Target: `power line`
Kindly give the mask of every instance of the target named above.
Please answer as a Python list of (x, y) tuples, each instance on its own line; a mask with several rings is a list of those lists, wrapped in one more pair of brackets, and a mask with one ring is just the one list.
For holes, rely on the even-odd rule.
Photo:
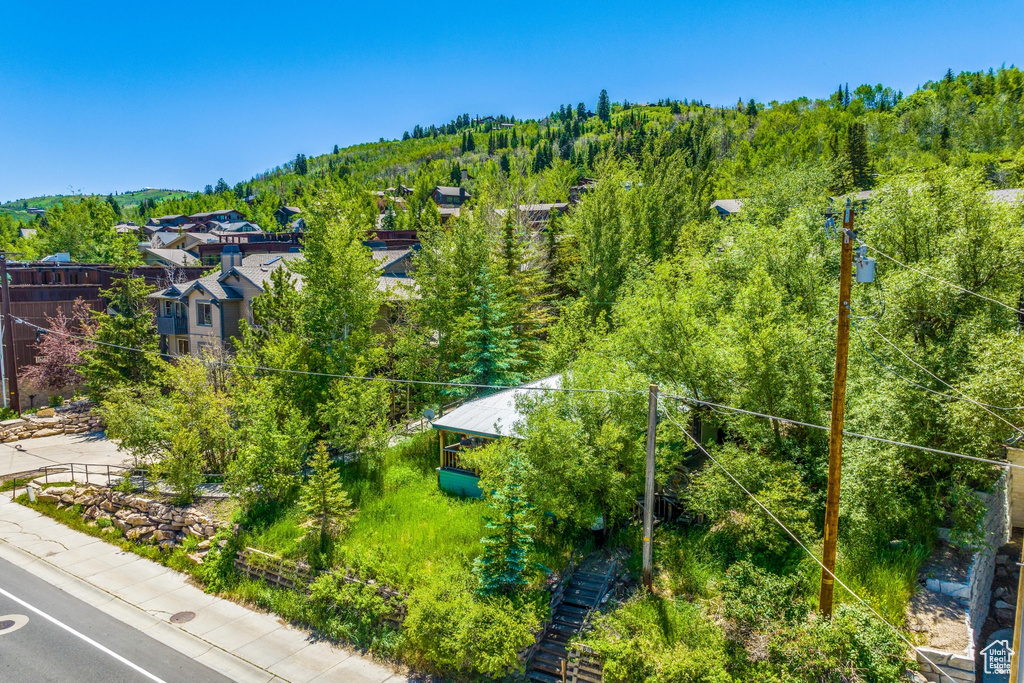
[[(525, 385), (491, 385), (450, 382), (439, 382), (403, 379), (374, 376), (357, 376), (240, 364), (216, 359), (210, 359), (208, 361), (222, 366), (250, 370), (332, 378), (382, 382), (398, 384), (502, 390), (513, 389), (531, 391), (576, 393), (593, 393), (622, 395), (647, 393), (642, 390), (588, 389), (584, 388), (533, 386)], [(163, 357), (165, 353), (155, 350), (140, 349), (97, 340), (43, 327), (14, 316), (15, 321), (49, 334), (55, 334), (85, 342), (138, 353), (143, 353)]]
[(696, 447), (713, 462), (748, 496), (810, 557), (836, 582), (858, 601), (868, 609), (876, 618), (887, 626), (902, 640), (931, 665), (937, 671), (951, 680), (954, 680), (907, 638), (903, 633), (887, 620), (864, 599), (855, 592), (832, 571), (826, 567), (820, 559), (780, 520), (723, 465), (703, 447), (701, 443), (666, 410), (665, 414)]
[(983, 299), (1012, 311), (1016, 314), (1021, 313), (1018, 309), (1003, 302), (984, 295), (980, 294), (956, 284), (940, 278), (914, 267), (903, 263), (878, 249), (862, 242), (868, 249), (893, 262), (902, 267), (917, 273), (923, 276), (947, 285), (967, 294)]
[[(1024, 465), (1019, 465), (1008, 462), (979, 457), (948, 451), (918, 445), (844, 430), (843, 435), (907, 448), (980, 462), (1001, 467), (1024, 469)], [(661, 394), (664, 396), (699, 406), (706, 406), (767, 419), (776, 420), (784, 423), (816, 429), (822, 431), (830, 431), (829, 427), (757, 412), (695, 398), (671, 394)]]
[[(1023, 410), (1024, 406), (1012, 407), (1004, 407), (983, 403), (971, 398), (955, 387), (937, 376), (922, 365), (916, 361), (876, 329), (872, 328), (873, 332), (910, 362), (931, 377), (960, 395), (962, 399), (985, 409), (989, 408), (1006, 411)], [(1002, 418), (994, 413), (990, 413), (994, 416), (1002, 420)], [(1006, 422), (1016, 429), (1019, 429), (1011, 423)]]

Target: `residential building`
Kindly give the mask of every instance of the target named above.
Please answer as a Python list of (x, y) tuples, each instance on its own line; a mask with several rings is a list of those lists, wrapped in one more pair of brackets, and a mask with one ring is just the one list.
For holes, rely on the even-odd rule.
[[(519, 220), (532, 229), (539, 230), (545, 229), (552, 219), (568, 211), (571, 204), (564, 202), (555, 203), (525, 204), (518, 205)], [(496, 213), (501, 216), (507, 215), (507, 209), (495, 209)]]
[(200, 261), (198, 257), (182, 248), (154, 248), (150, 247), (143, 249), (142, 254), (143, 261), (146, 265), (157, 266), (181, 267), (188, 266), (196, 266), (200, 265)]
[(462, 187), (440, 186), (436, 186), (430, 196), (436, 204), (440, 207), (450, 208), (459, 207), (471, 199), (471, 194)]
[(716, 211), (719, 218), (725, 218), (737, 214), (741, 209), (743, 200), (739, 199), (719, 199), (712, 203), (710, 208)]
[(282, 226), (288, 226), (302, 211), (297, 207), (284, 205), (275, 211), (274, 215), (278, 223)]

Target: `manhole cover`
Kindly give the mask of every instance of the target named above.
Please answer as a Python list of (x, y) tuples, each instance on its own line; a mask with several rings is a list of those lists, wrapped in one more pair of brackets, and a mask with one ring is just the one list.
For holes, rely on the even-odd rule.
[(24, 615), (14, 614), (0, 616), (0, 636), (16, 631), (24, 626), (28, 621), (28, 617)]
[(184, 623), (188, 622), (195, 618), (195, 613), (190, 611), (184, 611), (175, 614), (170, 617), (170, 622), (175, 624)]

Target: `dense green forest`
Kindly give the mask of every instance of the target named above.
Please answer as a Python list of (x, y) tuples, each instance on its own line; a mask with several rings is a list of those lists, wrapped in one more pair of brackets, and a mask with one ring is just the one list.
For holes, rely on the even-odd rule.
[[(873, 188), (875, 197), (857, 210), (858, 238), (879, 254), (876, 282), (854, 285), (847, 427), (851, 431), (974, 457), (1000, 459), (1022, 428), (1024, 346), (1015, 309), (1024, 297), (1024, 205), (995, 200), (989, 191), (1024, 184), (1024, 74), (1015, 68), (947, 75), (906, 96), (881, 86), (841, 87), (828, 99), (742, 103), (726, 110), (683, 99), (638, 106), (601, 95), (593, 113), (584, 104), (564, 105), (540, 121), (458, 119), (443, 126), (417, 126), (401, 140), (370, 143), (295, 161), (249, 181), (123, 213), (139, 217), (237, 206), (263, 219), (282, 202), (303, 208), (306, 225), (301, 289), (282, 272), (257, 302), (233, 358), (171, 364), (119, 347), (155, 348), (139, 290), (118, 292), (126, 316), (100, 316), (95, 336), (120, 348), (82, 348), (84, 385), (120, 424), (111, 431), (166, 468), (187, 493), (196, 472), (229, 472), (229, 485), (244, 497), (246, 524), (272, 526), (299, 504), (299, 481), (293, 474), (319, 441), (361, 457), (345, 472), (358, 508), (415, 476), (388, 454), (388, 430), (400, 420), (473, 394), (469, 385), (508, 386), (559, 372), (568, 391), (541, 393), (522, 407), (527, 416), (519, 441), (478, 450), (470, 459), (503, 526), (484, 546), (446, 558), (444, 578), (408, 577), (388, 552), (337, 554), (329, 561), (358, 564), (362, 573), (412, 586), (406, 631), (361, 641), (447, 675), (495, 674), (511, 664), (536, 611), (540, 554), (589, 539), (594, 519), (603, 519), (614, 542), (639, 551), (640, 533), (629, 517), (643, 483), (648, 384), (662, 387), (657, 458), (661, 482), (682, 478), (687, 523), (658, 527), (655, 586), (602, 615), (584, 640), (604, 658), (606, 681), (902, 680), (908, 646), (845, 590), (837, 590), (838, 611), (831, 620), (814, 618), (818, 565), (733, 482), (732, 475), (815, 553), (820, 547), (828, 456), (827, 435), (812, 428), (730, 411), (729, 406), (815, 425), (829, 423), (840, 245), (823, 214), (843, 194)], [(978, 547), (982, 505), (972, 492), (991, 489), (1000, 470), (982, 462), (850, 437), (846, 446), (837, 574), (898, 629), (938, 526), (964, 547)], [(422, 248), (413, 257), (417, 295), (392, 311), (386, 336), (374, 329), (383, 300), (364, 239), (381, 215), (373, 191), (403, 184), (414, 192), (385, 208), (388, 225), (418, 229)], [(507, 208), (533, 201), (564, 201), (584, 176), (595, 181), (574, 207), (538, 233)], [(437, 184), (459, 184), (464, 169), (473, 200), (444, 226), (428, 193)], [(700, 452), (687, 437), (695, 419), (722, 432)], [(710, 210), (712, 199), (741, 196), (743, 210), (724, 220)], [(454, 641), (444, 636), (449, 622), (481, 637)], [(363, 381), (368, 377), (413, 380), (414, 385)], [(501, 553), (518, 559), (489, 574)]]

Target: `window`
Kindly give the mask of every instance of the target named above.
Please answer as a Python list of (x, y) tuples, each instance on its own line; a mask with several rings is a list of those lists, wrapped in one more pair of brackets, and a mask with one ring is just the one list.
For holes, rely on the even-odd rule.
[(173, 302), (166, 299), (163, 303), (163, 310), (162, 315), (165, 317), (169, 317), (173, 315)]
[(212, 326), (212, 305), (208, 302), (197, 302), (196, 307), (196, 311), (197, 317), (196, 324), (202, 326)]
[(189, 355), (190, 350), (189, 347), (189, 341), (186, 339), (179, 339), (177, 342), (177, 351), (179, 356)]

